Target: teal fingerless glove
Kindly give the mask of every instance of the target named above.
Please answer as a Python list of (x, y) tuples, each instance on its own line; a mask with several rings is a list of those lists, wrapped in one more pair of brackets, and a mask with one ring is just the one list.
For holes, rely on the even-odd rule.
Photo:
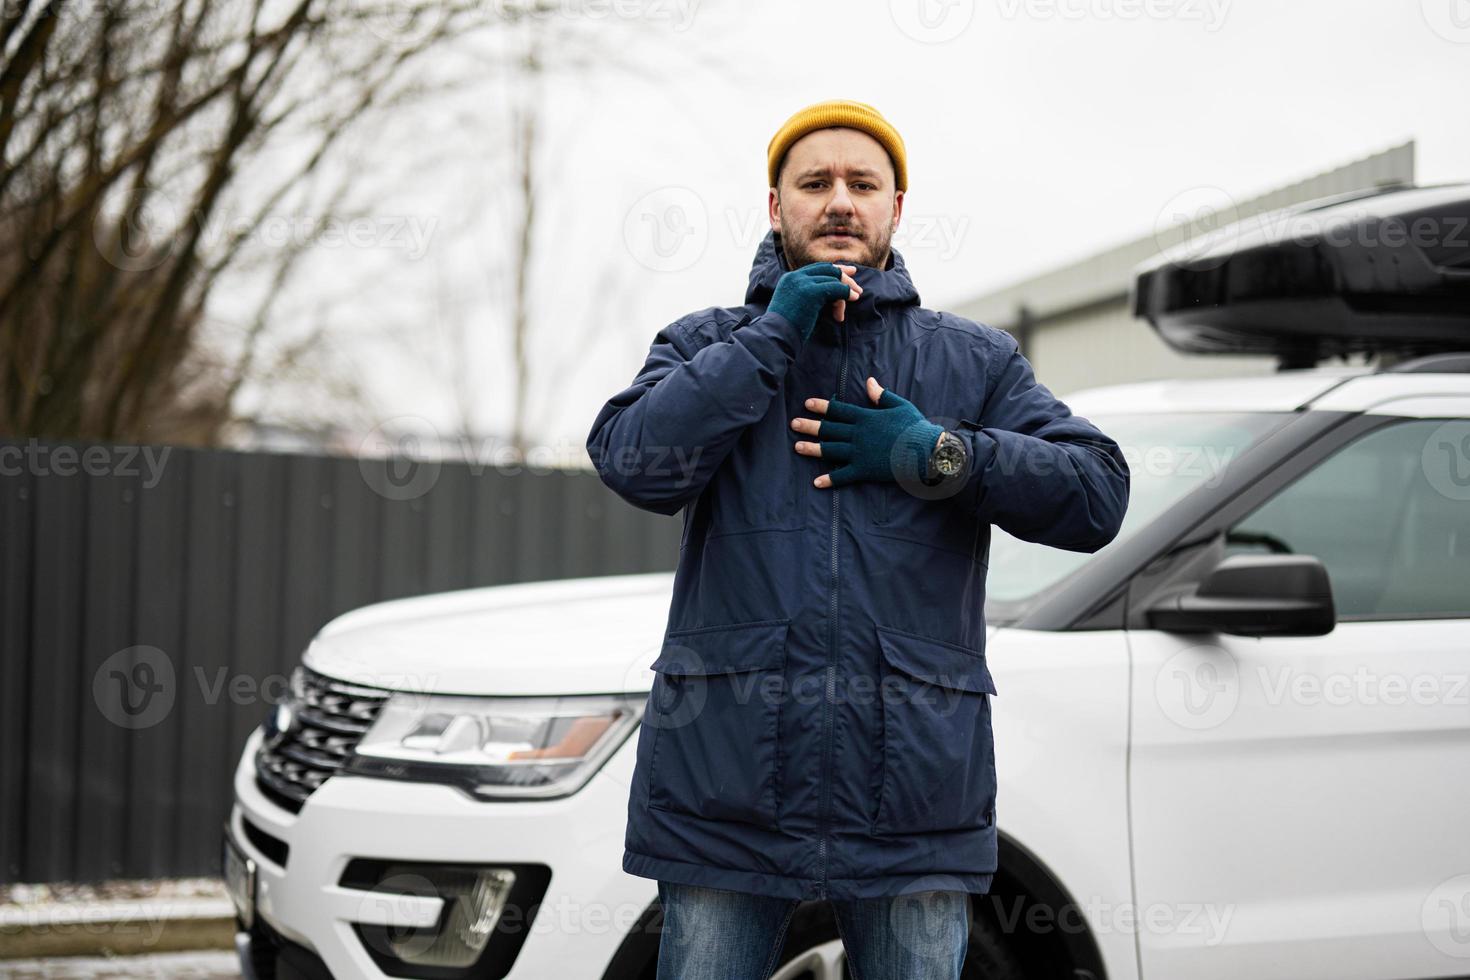
[(779, 279), (767, 310), (776, 312), (801, 330), (804, 342), (810, 337), (819, 314), (830, 303), (840, 300), (848, 300), (851, 294), (851, 287), (841, 281), (841, 272), (834, 263), (817, 262), (786, 273)]
[(917, 407), (891, 390), (885, 389), (875, 409), (830, 398), (825, 418), (819, 423), (817, 433), (822, 459), (847, 464), (828, 474), (834, 487), (861, 481), (915, 484), (927, 475), (929, 457), (943, 431), (942, 427), (927, 420)]

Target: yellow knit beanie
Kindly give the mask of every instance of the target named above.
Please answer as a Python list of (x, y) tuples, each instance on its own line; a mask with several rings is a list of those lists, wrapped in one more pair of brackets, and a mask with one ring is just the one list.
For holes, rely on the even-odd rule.
[(896, 129), (871, 105), (853, 100), (828, 100), (801, 109), (786, 121), (771, 140), (768, 149), (768, 170), (769, 186), (775, 187), (782, 159), (792, 144), (814, 130), (833, 127), (851, 127), (867, 133), (884, 146), (894, 165), (897, 191), (907, 191), (906, 151), (903, 141)]

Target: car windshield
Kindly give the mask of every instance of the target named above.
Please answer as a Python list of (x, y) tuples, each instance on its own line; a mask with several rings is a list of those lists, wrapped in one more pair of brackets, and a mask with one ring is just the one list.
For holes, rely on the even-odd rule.
[(1103, 554), (1117, 546), (1197, 487), (1219, 484), (1226, 467), (1259, 439), (1291, 417), (1291, 413), (1233, 413), (1185, 412), (1177, 413), (1087, 415), (1088, 419), (1120, 445), (1130, 470), (1130, 500), (1118, 537), (1094, 554), (1068, 551), (1021, 540), (993, 526), (987, 580), (987, 619), (994, 622), (1014, 621), (1030, 601)]

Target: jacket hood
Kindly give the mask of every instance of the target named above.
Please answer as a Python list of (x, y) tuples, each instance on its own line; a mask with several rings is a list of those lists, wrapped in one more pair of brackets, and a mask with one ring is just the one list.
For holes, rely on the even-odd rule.
[[(908, 272), (903, 257), (896, 248), (891, 248), (887, 267), (881, 270), (868, 266), (858, 265), (854, 278), (863, 289), (862, 299), (848, 305), (848, 315), (861, 317), (876, 306), (899, 305), (919, 305), (920, 297)], [(779, 233), (769, 230), (758, 248), (752, 264), (745, 303), (768, 306), (780, 276), (791, 270), (779, 245)]]

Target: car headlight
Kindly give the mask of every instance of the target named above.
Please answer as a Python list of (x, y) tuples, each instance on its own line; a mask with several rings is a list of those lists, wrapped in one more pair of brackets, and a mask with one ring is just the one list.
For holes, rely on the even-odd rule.
[(568, 795), (580, 789), (624, 741), (640, 720), (646, 694), (539, 697), (473, 697), (396, 693), (388, 699), (343, 770), (359, 775), (450, 783), (480, 798), (544, 798)]

